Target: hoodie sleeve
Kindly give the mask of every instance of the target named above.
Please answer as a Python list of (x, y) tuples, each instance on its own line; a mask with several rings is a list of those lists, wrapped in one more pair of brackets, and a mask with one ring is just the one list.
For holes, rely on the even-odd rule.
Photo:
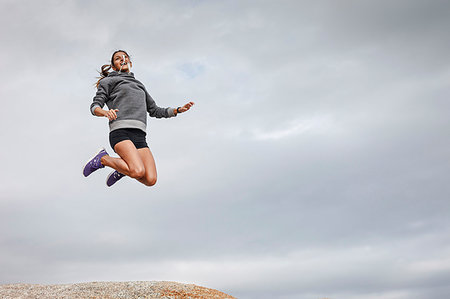
[(109, 97), (110, 89), (110, 87), (109, 80), (105, 80), (106, 78), (100, 81), (96, 94), (93, 99), (93, 101), (90, 107), (91, 113), (95, 116), (94, 110), (98, 107), (103, 108)]
[(168, 118), (176, 116), (173, 111), (174, 111), (174, 108), (168, 107), (169, 108), (164, 108), (158, 107), (153, 99), (147, 91), (148, 90), (145, 90), (146, 96), (146, 100), (147, 110), (149, 114), (151, 117), (162, 118)]

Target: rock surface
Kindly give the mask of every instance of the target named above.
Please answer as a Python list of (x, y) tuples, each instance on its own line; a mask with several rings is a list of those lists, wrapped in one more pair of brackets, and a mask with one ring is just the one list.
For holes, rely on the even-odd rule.
[(141, 282), (97, 282), (70, 284), (50, 285), (24, 284), (16, 284), (0, 285), (0, 298), (4, 299), (11, 298), (37, 298), (41, 299), (48, 298), (89, 298), (94, 299), (139, 298), (144, 298), (148, 299), (152, 298), (183, 299), (218, 298), (236, 298), (219, 291), (191, 284), (184, 284), (175, 282), (157, 281), (143, 281)]

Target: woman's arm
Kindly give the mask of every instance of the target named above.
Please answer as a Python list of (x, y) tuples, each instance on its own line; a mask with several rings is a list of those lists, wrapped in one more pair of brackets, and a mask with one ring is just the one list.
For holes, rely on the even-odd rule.
[(167, 118), (175, 116), (174, 111), (177, 109), (169, 108), (171, 107), (167, 108), (158, 107), (153, 99), (150, 95), (144, 87), (144, 89), (146, 96), (146, 103), (147, 111), (151, 117), (162, 118)]
[[(92, 115), (101, 116), (106, 116), (101, 111), (104, 106), (107, 101), (109, 97), (111, 80), (108, 80), (108, 78), (103, 78), (100, 82), (97, 88), (97, 91), (90, 106), (90, 108)], [(97, 112), (102, 114), (98, 114), (94, 111), (99, 111)], [(99, 108), (100, 110), (97, 109)]]

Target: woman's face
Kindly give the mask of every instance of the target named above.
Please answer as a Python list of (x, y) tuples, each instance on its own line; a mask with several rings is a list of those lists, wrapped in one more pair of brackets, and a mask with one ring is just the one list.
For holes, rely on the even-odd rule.
[(130, 67), (132, 64), (127, 54), (123, 52), (118, 52), (114, 54), (113, 59), (113, 69), (117, 71), (119, 71), (121, 68), (121, 71), (128, 72), (130, 71), (128, 63), (129, 61)]

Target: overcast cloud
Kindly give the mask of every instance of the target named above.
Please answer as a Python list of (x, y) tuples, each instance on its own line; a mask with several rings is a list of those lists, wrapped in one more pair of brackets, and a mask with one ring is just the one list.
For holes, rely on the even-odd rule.
[[(98, 281), (166, 280), (190, 283), (215, 288), (241, 298), (295, 298), (422, 299), (450, 297), (450, 261), (450, 159), (450, 42), (447, 31), (450, 26), (450, 1), (194, 1), (50, 1), (0, 0), (1, 112), (0, 233), (0, 283), (68, 283)], [(117, 48), (127, 50), (134, 62), (133, 71), (161, 107), (177, 107), (192, 99), (196, 104), (191, 111), (171, 120), (149, 119), (148, 141), (158, 167), (158, 184), (150, 189), (126, 177), (110, 189), (104, 183), (109, 170), (101, 170), (86, 179), (80, 174), (83, 163), (103, 145), (109, 150), (107, 120), (94, 117), (89, 113), (97, 72)]]

